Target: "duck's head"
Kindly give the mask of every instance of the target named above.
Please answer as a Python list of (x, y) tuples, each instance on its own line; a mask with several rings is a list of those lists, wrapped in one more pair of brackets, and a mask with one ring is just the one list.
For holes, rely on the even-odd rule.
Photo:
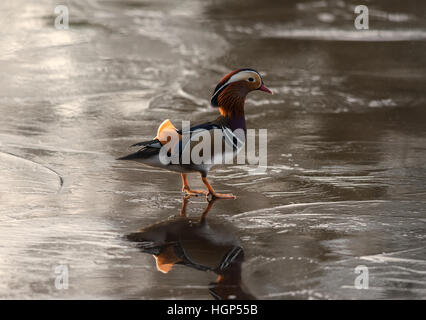
[(255, 90), (263, 91), (272, 94), (272, 91), (266, 87), (260, 74), (256, 70), (249, 68), (242, 68), (244, 69), (239, 69), (232, 72), (223, 77), (214, 90), (211, 100), (212, 106), (219, 107), (221, 114), (227, 116), (236, 116), (244, 113), (244, 105), (245, 99), (248, 93)]

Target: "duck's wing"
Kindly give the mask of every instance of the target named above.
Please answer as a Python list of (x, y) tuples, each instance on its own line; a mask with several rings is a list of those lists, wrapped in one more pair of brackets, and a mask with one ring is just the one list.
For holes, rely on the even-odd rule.
[[(170, 154), (179, 155), (179, 159), (184, 159), (183, 154), (189, 151), (189, 155), (192, 155), (192, 152), (195, 148), (198, 153), (204, 160), (203, 153), (206, 152), (211, 156), (210, 160), (215, 159), (214, 163), (221, 160), (226, 150), (230, 150), (231, 152), (235, 152), (241, 144), (241, 138), (239, 139), (228, 126), (227, 119), (220, 117), (213, 121), (195, 125), (189, 128), (178, 129), (167, 119), (160, 125), (157, 131), (157, 135), (153, 140), (143, 141), (132, 145), (132, 147), (143, 147), (136, 152), (120, 158), (117, 160), (141, 160), (150, 158), (159, 153), (162, 147), (168, 143), (167, 147)], [(205, 139), (209, 140), (209, 144), (205, 143)], [(192, 158), (188, 164), (193, 164)], [(169, 140), (174, 135), (175, 139)]]
[(243, 131), (242, 134), (234, 132), (228, 127), (228, 122), (221, 117), (220, 116), (217, 120), (191, 127), (189, 131), (190, 135), (185, 135), (188, 131), (177, 131), (182, 135), (181, 140), (178, 146), (180, 157), (186, 153), (191, 155), (191, 164), (193, 163), (192, 154), (197, 155), (204, 160), (213, 164), (221, 164), (228, 160), (227, 159), (231, 160), (241, 149), (245, 142), (245, 135)]
[(177, 133), (181, 135), (185, 134), (186, 133), (190, 133), (192, 134), (202, 130), (208, 130), (208, 131), (216, 129), (220, 129), (221, 127), (218, 123), (214, 122), (206, 122), (208, 123), (204, 123), (193, 126), (188, 129), (185, 128), (177, 130)]

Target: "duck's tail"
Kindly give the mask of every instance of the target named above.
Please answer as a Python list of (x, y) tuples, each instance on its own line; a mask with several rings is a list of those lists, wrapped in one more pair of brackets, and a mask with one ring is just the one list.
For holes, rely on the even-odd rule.
[(154, 155), (157, 154), (160, 150), (162, 145), (158, 139), (153, 140), (136, 143), (131, 147), (140, 146), (144, 147), (142, 148), (136, 152), (127, 155), (116, 159), (117, 160), (140, 160), (149, 158)]
[[(145, 141), (134, 144), (130, 147), (141, 147), (143, 148), (134, 153), (121, 157), (115, 160), (139, 160), (146, 159), (158, 153), (162, 146), (163, 145), (168, 142), (168, 139), (171, 134), (177, 134), (177, 130), (175, 126), (171, 122), (168, 118), (158, 127), (157, 136), (152, 140)], [(170, 147), (173, 148), (173, 146)]]

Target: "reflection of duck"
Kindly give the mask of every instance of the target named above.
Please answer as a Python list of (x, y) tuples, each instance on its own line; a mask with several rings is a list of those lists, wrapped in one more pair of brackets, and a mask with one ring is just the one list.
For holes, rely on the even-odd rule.
[(221, 224), (207, 222), (206, 217), (213, 205), (214, 201), (210, 201), (199, 219), (195, 220), (186, 216), (186, 210), (189, 198), (184, 197), (181, 211), (178, 217), (157, 223), (127, 236), (128, 241), (137, 242), (142, 251), (153, 254), (159, 271), (167, 274), (175, 264), (180, 264), (203, 271), (213, 271), (219, 276), (210, 287), (210, 292), (215, 299), (255, 299), (252, 295), (242, 288), (241, 273), (241, 266), (244, 259), (244, 253), (239, 240), (227, 227)]

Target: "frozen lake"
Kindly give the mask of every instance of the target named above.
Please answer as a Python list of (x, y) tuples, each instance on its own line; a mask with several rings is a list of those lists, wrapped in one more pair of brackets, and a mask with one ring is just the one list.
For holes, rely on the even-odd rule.
[[(0, 2), (0, 250), (0, 299), (38, 299), (51, 298), (212, 299), (214, 295), (266, 299), (426, 299), (426, 21), (426, 4), (380, 0), (370, 4), (370, 31), (356, 31), (353, 26), (355, 1), (269, 1), (267, 6), (252, 0), (242, 2), (214, 1), (100, 1), (78, 0), (69, 2), (70, 30), (55, 30), (55, 1), (46, 0)], [(220, 167), (210, 173), (210, 182), (219, 191), (237, 194), (237, 201), (216, 200), (203, 222), (197, 222), (207, 205), (203, 198), (192, 198), (186, 205), (186, 217), (179, 217), (183, 206), (180, 175), (114, 159), (129, 152), (128, 145), (152, 138), (163, 119), (201, 121), (214, 119), (218, 111), (208, 106), (211, 93), (222, 76), (239, 67), (252, 67), (264, 73), (264, 81), (274, 92), (273, 96), (251, 93), (246, 104), (247, 128), (268, 128), (268, 170), (262, 175), (248, 175), (249, 166)], [(169, 238), (186, 257), (178, 263), (166, 255), (162, 262), (152, 256)], [(369, 289), (355, 289), (356, 266), (368, 267)], [(60, 270), (68, 270), (68, 289), (54, 286)], [(203, 187), (195, 173), (190, 178), (191, 187)], [(229, 268), (216, 272), (222, 261), (231, 261)], [(235, 260), (224, 259), (227, 253), (235, 253)]]

